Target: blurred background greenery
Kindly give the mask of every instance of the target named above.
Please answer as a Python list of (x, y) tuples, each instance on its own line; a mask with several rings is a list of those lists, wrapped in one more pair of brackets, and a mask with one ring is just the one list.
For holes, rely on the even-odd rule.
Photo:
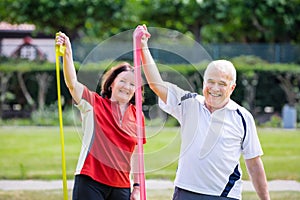
[[(236, 65), (238, 73), (238, 85), (232, 97), (235, 101), (249, 109), (256, 119), (259, 126), (282, 127), (284, 122), (283, 115), (283, 108), (287, 105), (297, 114), (293, 117), (292, 128), (296, 128), (299, 121), (300, 75), (300, 49), (299, 45), (300, 37), (300, 32), (296, 31), (300, 25), (300, 0), (254, 0), (250, 1), (238, 0), (129, 0), (58, 0), (54, 1), (46, 0), (1, 0), (0, 5), (0, 21), (15, 25), (20, 24), (34, 24), (34, 30), (27, 33), (34, 38), (50, 38), (54, 40), (55, 33), (59, 30), (67, 33), (74, 42), (73, 48), (77, 71), (90, 52), (100, 43), (123, 31), (132, 30), (139, 24), (145, 24), (150, 27), (169, 28), (168, 37), (156, 43), (168, 43), (175, 48), (181, 48), (187, 52), (193, 49), (183, 37), (189, 38), (193, 41), (202, 45), (213, 59), (229, 59)], [(0, 111), (1, 117), (0, 124), (39, 125), (56, 125), (57, 121), (56, 86), (54, 63), (48, 61), (43, 57), (38, 57), (32, 61), (21, 57), (10, 57), (2, 54), (5, 45), (0, 45), (2, 49), (0, 61), (0, 79), (1, 83), (0, 96)], [(158, 63), (170, 66), (166, 71), (164, 77), (175, 80), (173, 71), (179, 72), (192, 86), (192, 90), (201, 93), (203, 70), (205, 66), (199, 63), (199, 67), (190, 68), (190, 64), (172, 53), (153, 48), (151, 50)], [(65, 117), (63, 122), (67, 125), (77, 123), (72, 110), (72, 100), (63, 81), (61, 82)], [(107, 67), (109, 62), (95, 62), (86, 75), (98, 80), (100, 75)], [(157, 103), (157, 99), (145, 84), (145, 94), (144, 111), (149, 119), (149, 108)], [(121, 55), (120, 60), (132, 61), (131, 51), (125, 55)], [(13, 37), (13, 33), (7, 36), (7, 32), (0, 30), (0, 41), (6, 37)], [(151, 37), (155, 40), (157, 34), (154, 30)]]
[[(57, 31), (64, 31), (72, 40), (74, 57), (76, 70), (84, 77), (97, 83), (103, 72), (114, 63), (124, 60), (132, 63), (132, 52), (128, 51), (115, 60), (102, 60), (98, 62), (84, 63), (86, 59), (93, 49), (121, 32), (132, 31), (137, 25), (142, 24), (152, 27), (167, 29), (167, 36), (161, 39), (154, 30), (150, 41), (166, 46), (165, 50), (154, 48), (150, 49), (165, 80), (173, 81), (183, 87), (188, 84), (191, 90), (201, 93), (203, 70), (207, 64), (200, 62), (191, 63), (174, 53), (174, 49), (191, 55), (196, 44), (200, 44), (212, 59), (229, 59), (236, 65), (238, 75), (237, 86), (232, 97), (235, 101), (244, 106), (253, 114), (259, 127), (258, 131), (266, 156), (263, 157), (269, 180), (284, 179), (300, 180), (299, 171), (300, 83), (300, 31), (300, 0), (132, 0), (0, 0), (0, 23), (9, 23), (14, 30), (0, 29), (0, 146), (0, 179), (60, 179), (60, 156), (55, 69), (55, 63), (46, 57), (38, 54), (35, 59), (28, 59), (19, 55), (5, 55), (6, 48), (20, 48), (16, 44), (5, 43), (5, 39), (12, 38), (25, 39), (27, 35), (34, 39), (48, 39), (54, 52), (54, 36)], [(168, 144), (178, 132), (178, 122), (173, 118), (161, 112), (157, 107), (157, 99), (146, 83), (143, 109), (146, 117), (147, 134), (153, 134), (145, 147), (145, 152), (154, 152)], [(73, 172), (76, 164), (81, 143), (79, 134), (80, 120), (77, 110), (73, 108), (73, 102), (62, 79), (63, 122), (65, 126), (67, 170), (68, 178), (73, 178)], [(168, 158), (177, 156), (179, 145), (169, 145), (170, 149), (153, 162), (149, 162), (146, 166), (157, 169), (146, 174), (148, 178), (173, 179), (177, 165), (175, 160), (165, 167), (158, 166)], [(299, 199), (299, 192), (280, 196), (286, 194), (273, 192), (273, 199)], [(116, 45), (105, 46), (108, 53), (120, 48), (127, 48), (123, 41), (116, 41)], [(21, 199), (24, 193), (14, 192), (2, 195), (3, 199)], [(29, 24), (35, 27), (31, 30), (19, 30), (22, 24)], [(293, 124), (286, 129), (282, 129), (287, 118)], [(291, 115), (284, 115), (284, 108), (292, 109)], [(39, 46), (41, 52), (50, 46)], [(255, 199), (251, 193), (244, 199)], [(29, 195), (28, 199), (41, 199)], [(29, 43), (39, 53), (36, 46)], [(248, 179), (246, 172), (243, 178)], [(79, 71), (83, 67), (88, 70)], [(127, 39), (131, 41), (132, 34)], [(245, 167), (242, 161), (243, 172)], [(54, 197), (52, 192), (49, 196)], [(46, 194), (42, 193), (44, 199)]]

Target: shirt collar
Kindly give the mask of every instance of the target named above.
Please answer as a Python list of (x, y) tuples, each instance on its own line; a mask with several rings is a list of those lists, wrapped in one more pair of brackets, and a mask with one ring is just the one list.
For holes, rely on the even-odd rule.
[(230, 99), (226, 106), (224, 107), (230, 110), (236, 110), (240, 107), (239, 106), (237, 103)]
[[(228, 103), (226, 104), (224, 108), (221, 109), (236, 110), (237, 110), (239, 106), (237, 103), (230, 99)], [(201, 95), (197, 95), (196, 99), (205, 107), (204, 98), (205, 97)]]

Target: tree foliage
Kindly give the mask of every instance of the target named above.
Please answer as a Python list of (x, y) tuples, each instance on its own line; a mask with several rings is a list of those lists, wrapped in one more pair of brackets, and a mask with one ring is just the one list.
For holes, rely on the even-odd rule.
[(145, 23), (150, 26), (155, 26), (174, 29), (183, 33), (191, 33), (196, 41), (209, 42), (243, 42), (247, 43), (254, 42), (289, 42), (296, 43), (300, 41), (300, 34), (297, 30), (300, 25), (300, 0), (253, 0), (249, 1), (241, 0), (143, 0), (92, 0), (88, 1), (84, 0), (57, 0), (53, 1), (47, 0), (2, 0), (0, 3), (0, 19), (12, 23), (32, 23), (36, 25), (38, 31), (52, 34), (59, 30), (65, 31), (73, 38), (87, 36), (102, 39), (125, 30), (134, 29), (136, 25)]
[(90, 1), (82, 0), (25, 0), (27, 1), (19, 0), (3, 0), (1, 3), (1, 12), (0, 17), (4, 20), (13, 23), (31, 23), (36, 25), (38, 30), (49, 34), (49, 33), (53, 34), (59, 30), (66, 32), (73, 38), (79, 37), (83, 33), (96, 37), (100, 37), (106, 34), (112, 33), (116, 34), (118, 30), (113, 29), (122, 25), (122, 16), (121, 12), (125, 4), (126, 0), (94, 0)]
[(225, 19), (226, 14), (227, 0), (214, 1), (216, 0), (187, 0), (189, 1), (183, 0), (160, 0), (154, 1), (148, 0), (146, 1), (141, 1), (141, 3), (145, 9), (145, 11), (142, 18), (148, 21), (157, 26), (161, 26), (167, 28), (174, 29), (184, 33), (189, 32), (193, 35), (195, 40), (199, 42), (201, 41), (201, 34), (200, 32), (202, 28), (207, 25), (216, 23), (221, 22)]
[(214, 42), (241, 42), (250, 43), (256, 42), (265, 43), (270, 42), (274, 43), (285, 42), (289, 42), (296, 43), (300, 41), (300, 34), (296, 31), (300, 25), (300, 0), (253, 0), (249, 1), (241, 0), (228, 0), (228, 4), (230, 5), (226, 14), (226, 23), (210, 25), (205, 27), (204, 36), (206, 40)]

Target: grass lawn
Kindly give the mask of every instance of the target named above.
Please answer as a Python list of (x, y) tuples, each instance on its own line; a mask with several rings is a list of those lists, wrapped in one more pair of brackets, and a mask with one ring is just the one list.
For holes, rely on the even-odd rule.
[[(283, 180), (293, 180), (300, 181), (300, 135), (300, 130), (267, 129), (258, 129), (259, 136), (264, 153), (262, 157), (264, 164), (268, 180), (282, 179)], [(249, 179), (244, 166), (244, 162), (241, 162), (244, 173), (244, 179)]]
[[(59, 127), (0, 127), (0, 179), (61, 179), (61, 151)], [(68, 178), (73, 178), (73, 174), (78, 157), (81, 142), (75, 128), (66, 127), (68, 128), (64, 128), (65, 136), (65, 150), (67, 166), (67, 172)]]
[[(61, 151), (59, 129), (58, 127), (0, 127), (0, 179), (61, 179)], [(300, 130), (268, 129), (258, 129), (259, 137), (261, 141), (265, 154), (262, 158), (264, 163), (267, 175), (269, 180), (280, 179), (287, 179), (300, 181)], [(152, 127), (147, 129), (147, 143), (144, 148), (145, 155), (146, 177), (150, 179), (156, 178), (173, 180), (176, 171), (180, 140), (178, 128), (158, 128)], [(81, 144), (80, 133), (80, 127), (64, 127), (65, 141), (65, 148), (67, 172), (68, 179), (72, 179), (74, 170), (76, 165)], [(3, 200), (13, 199), (17, 200), (54, 199), (62, 199), (62, 191), (55, 190), (43, 191), (0, 191), (0, 199)], [(159, 191), (150, 189), (147, 193), (147, 199), (152, 200), (171, 199), (173, 190), (167, 190)], [(300, 199), (300, 192), (271, 192), (271, 198), (276, 200), (287, 199)], [(253, 192), (243, 192), (243, 199), (256, 200), (258, 196)], [(241, 158), (244, 179), (248, 179), (243, 160)], [(71, 190), (69, 196), (71, 198)]]
[[(13, 127), (0, 127), (0, 179), (61, 179), (61, 151), (59, 127)], [(288, 179), (300, 181), (300, 130), (268, 129), (258, 129), (259, 135), (265, 155), (262, 157), (267, 175), (269, 180), (280, 179)], [(151, 127), (147, 129), (147, 143), (144, 148), (145, 156), (146, 178), (156, 178), (173, 180), (176, 171), (180, 140), (178, 128), (163, 128), (163, 129)], [(81, 144), (80, 133), (80, 127), (64, 127), (65, 143), (65, 149), (67, 172), (68, 179), (72, 179), (74, 170), (76, 166), (77, 161)], [(241, 158), (244, 179), (248, 179), (243, 160)]]

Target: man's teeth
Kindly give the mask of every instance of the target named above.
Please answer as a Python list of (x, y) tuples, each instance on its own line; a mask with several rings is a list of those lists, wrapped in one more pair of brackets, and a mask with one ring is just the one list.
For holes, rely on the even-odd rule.
[(215, 97), (217, 97), (221, 95), (219, 94), (215, 94), (211, 93), (209, 94)]

